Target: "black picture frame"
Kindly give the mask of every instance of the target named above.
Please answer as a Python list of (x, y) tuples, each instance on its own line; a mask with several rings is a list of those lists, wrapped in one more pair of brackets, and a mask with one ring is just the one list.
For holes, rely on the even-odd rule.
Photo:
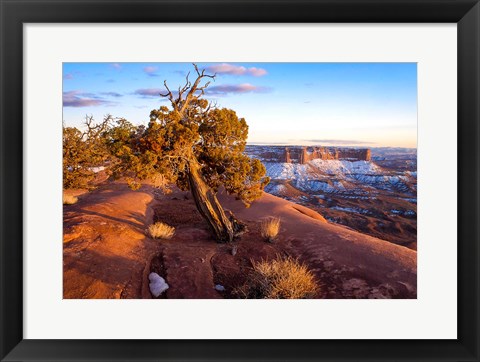
[[(0, 357), (2, 361), (108, 361), (221, 361), (226, 360), (251, 361), (394, 361), (479, 361), (479, 194), (480, 180), (479, 175), (480, 23), (480, 6), (478, 0), (281, 0), (240, 1), (236, 0), (139, 0), (112, 1), (64, 0), (0, 0), (1, 28), (1, 89), (0, 220), (1, 240)], [(454, 340), (29, 340), (23, 339), (23, 222), (23, 101), (23, 23), (97, 23), (220, 22), (251, 23), (255, 22), (340, 23), (457, 23), (458, 29), (458, 291), (458, 338)]]

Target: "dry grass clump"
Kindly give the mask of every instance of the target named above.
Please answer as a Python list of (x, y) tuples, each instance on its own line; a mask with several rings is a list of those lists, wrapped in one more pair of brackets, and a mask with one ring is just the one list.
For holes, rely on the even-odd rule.
[(150, 225), (148, 229), (148, 232), (151, 237), (155, 239), (168, 239), (172, 238), (175, 232), (175, 228), (164, 223), (160, 222), (156, 222), (156, 223)]
[(277, 236), (279, 232), (280, 228), (280, 218), (276, 217), (271, 217), (261, 222), (261, 234), (264, 239), (269, 242), (273, 242)]
[(318, 286), (313, 275), (306, 266), (302, 264), (296, 259), (290, 257), (286, 258), (277, 257), (277, 259), (270, 261), (263, 261), (253, 263), (253, 271), (250, 276), (247, 283), (236, 291), (237, 295), (246, 298), (273, 299), (304, 299), (314, 297), (318, 291)]
[(76, 196), (70, 195), (63, 193), (63, 204), (66, 205), (70, 205), (75, 204), (78, 200), (78, 198)]

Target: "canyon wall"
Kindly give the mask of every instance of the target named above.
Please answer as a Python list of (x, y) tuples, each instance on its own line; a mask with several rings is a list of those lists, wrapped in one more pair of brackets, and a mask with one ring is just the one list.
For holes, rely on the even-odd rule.
[(314, 146), (268, 146), (268, 150), (266, 149), (256, 154), (258, 156), (262, 159), (269, 162), (274, 162), (297, 163), (304, 164), (314, 159), (331, 160), (367, 161), (371, 161), (371, 153), (370, 149), (362, 149)]

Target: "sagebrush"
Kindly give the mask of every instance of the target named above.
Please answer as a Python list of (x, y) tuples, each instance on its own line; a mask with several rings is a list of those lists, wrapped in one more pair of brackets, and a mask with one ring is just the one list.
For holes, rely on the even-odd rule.
[(280, 218), (276, 217), (271, 217), (261, 222), (261, 234), (264, 239), (269, 242), (273, 242), (276, 238), (280, 230), (280, 226), (281, 222)]
[(149, 234), (152, 238), (157, 239), (168, 239), (172, 238), (175, 232), (175, 228), (164, 223), (160, 222), (157, 222), (149, 226), (148, 231)]
[(70, 195), (64, 193), (63, 196), (63, 204), (66, 205), (70, 205), (75, 204), (78, 200), (78, 198), (76, 196)]
[(315, 297), (320, 290), (314, 276), (303, 263), (302, 265), (297, 259), (289, 257), (282, 257), (278, 256), (276, 260), (267, 261), (253, 262), (253, 270), (250, 275), (246, 284), (236, 290), (237, 295), (244, 298), (267, 299), (303, 299)]

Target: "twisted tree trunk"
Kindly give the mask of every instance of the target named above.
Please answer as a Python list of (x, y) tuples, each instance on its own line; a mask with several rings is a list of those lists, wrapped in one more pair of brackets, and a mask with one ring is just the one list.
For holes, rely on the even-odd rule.
[(198, 210), (208, 223), (214, 234), (218, 242), (231, 242), (234, 237), (234, 226), (231, 220), (227, 217), (214, 192), (205, 182), (200, 172), (200, 165), (195, 161), (189, 162), (188, 174), (188, 178), (190, 189)]

